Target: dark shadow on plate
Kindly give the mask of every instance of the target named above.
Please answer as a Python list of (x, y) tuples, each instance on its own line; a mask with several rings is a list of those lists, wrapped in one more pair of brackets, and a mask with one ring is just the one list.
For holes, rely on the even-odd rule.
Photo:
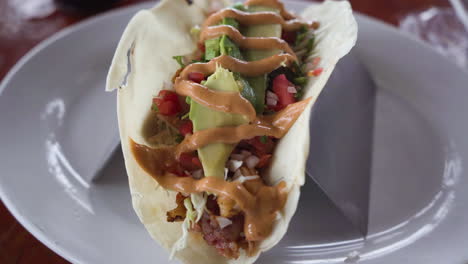
[(354, 248), (359, 248), (362, 241), (362, 236), (354, 226), (328, 198), (313, 180), (308, 178), (305, 185), (301, 188), (301, 196), (297, 210), (290, 224), (287, 234), (274, 249), (265, 253), (260, 257), (258, 263), (285, 262), (292, 261), (320, 259), (331, 249), (341, 249), (346, 246), (350, 251)]
[(125, 219), (128, 222), (140, 225), (137, 217), (132, 207), (127, 175), (122, 151), (120, 146), (118, 146), (113, 154), (101, 171), (99, 177), (95, 180), (91, 189), (91, 196), (93, 203), (97, 203), (104, 204), (103, 207), (96, 206), (96, 208), (106, 208), (112, 212), (117, 217)]

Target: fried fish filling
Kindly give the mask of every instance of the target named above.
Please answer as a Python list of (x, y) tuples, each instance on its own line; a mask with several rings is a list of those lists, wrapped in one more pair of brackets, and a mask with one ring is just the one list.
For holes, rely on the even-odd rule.
[(183, 193), (178, 193), (176, 197), (176, 203), (177, 207), (171, 210), (166, 213), (167, 217), (167, 222), (179, 222), (184, 221), (187, 211), (186, 207), (184, 205), (184, 199), (187, 198), (181, 194)]

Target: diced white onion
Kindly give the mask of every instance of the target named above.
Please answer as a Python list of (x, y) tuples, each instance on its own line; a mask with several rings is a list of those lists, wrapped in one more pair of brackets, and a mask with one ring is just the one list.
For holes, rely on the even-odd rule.
[(253, 175), (249, 176), (244, 176), (245, 181), (259, 179), (260, 178), (259, 175)]
[(247, 167), (252, 169), (253, 168), (259, 163), (260, 159), (257, 157), (253, 155), (249, 157), (245, 160), (245, 162), (247, 166)]
[(288, 86), (287, 91), (290, 93), (297, 93), (297, 91), (295, 87), (293, 86)]
[(230, 159), (232, 160), (229, 160), (227, 164), (228, 168), (231, 172), (234, 172), (242, 166), (243, 162), (242, 160), (236, 160)]
[(201, 169), (197, 170), (193, 172), (192, 173), (192, 177), (196, 179), (201, 179), (203, 176), (203, 171), (204, 170)]
[(233, 160), (242, 161), (244, 159), (244, 155), (240, 154), (231, 154), (231, 159)]
[(240, 175), (242, 176), (237, 177), (234, 181), (238, 182), (243, 183), (246, 181), (258, 179), (260, 177), (257, 175), (246, 176)]
[(276, 100), (272, 98), (267, 98), (267, 105), (270, 106), (276, 106), (277, 104), (277, 100)]
[(270, 91), (267, 91), (267, 98), (274, 98), (272, 99), (278, 100), (279, 99), (277, 95), (274, 93)]
[(217, 215), (216, 219), (221, 229), (223, 229), (228, 226), (232, 224), (232, 221), (229, 219), (224, 217), (218, 216)]

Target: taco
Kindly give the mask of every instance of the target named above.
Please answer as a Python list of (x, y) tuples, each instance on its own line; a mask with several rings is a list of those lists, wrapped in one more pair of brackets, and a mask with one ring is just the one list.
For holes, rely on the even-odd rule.
[(196, 1), (168, 0), (161, 2), (152, 9), (140, 11), (129, 23), (118, 46), (109, 71), (107, 90), (117, 89), (119, 129), (134, 209), (151, 236), (177, 258), (187, 263), (253, 263), (260, 253), (273, 247), (284, 235), (297, 206), (300, 190), (305, 180), (305, 167), (309, 146), (309, 119), (312, 106), (340, 58), (349, 52), (356, 42), (357, 28), (349, 3), (344, 1), (312, 5), (299, 16), (289, 13), (278, 0), (252, 0), (232, 5), (219, 1), (200, 0)]

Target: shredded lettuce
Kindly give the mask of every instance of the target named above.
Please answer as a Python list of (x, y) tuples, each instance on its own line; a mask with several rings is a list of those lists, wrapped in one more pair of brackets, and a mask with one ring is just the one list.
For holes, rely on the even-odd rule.
[(184, 205), (187, 210), (186, 217), (182, 224), (182, 235), (174, 244), (171, 249), (170, 260), (174, 257), (175, 253), (187, 247), (188, 231), (191, 227), (201, 219), (204, 210), (206, 205), (207, 197), (204, 193), (196, 193), (191, 195), (191, 197), (184, 199)]
[(170, 257), (172, 260), (175, 254), (175, 253), (185, 248), (186, 248), (187, 244), (188, 234), (188, 230), (192, 225), (194, 218), (194, 213), (192, 205), (190, 198), (186, 198), (185, 200), (184, 198), (184, 206), (185, 206), (187, 210), (186, 217), (183, 222), (182, 225), (182, 236), (176, 241), (172, 247)]
[(187, 210), (186, 216), (186, 220), (188, 218), (190, 226), (193, 226), (194, 222), (195, 224), (195, 219), (197, 215), (196, 211), (194, 211), (192, 204), (192, 202), (190, 198), (186, 198), (184, 201), (184, 205)]
[(196, 216), (195, 223), (196, 223), (200, 220), (202, 216), (206, 206), (207, 196), (205, 193), (194, 193), (192, 194), (191, 195), (191, 200), (193, 205), (196, 212)]
[[(187, 247), (188, 231), (188, 230), (190, 227), (190, 220), (187, 216), (182, 224), (182, 236), (176, 241), (172, 247), (170, 256), (170, 260), (172, 260), (176, 252), (177, 252)], [(184, 203), (185, 205), (185, 200)]]

